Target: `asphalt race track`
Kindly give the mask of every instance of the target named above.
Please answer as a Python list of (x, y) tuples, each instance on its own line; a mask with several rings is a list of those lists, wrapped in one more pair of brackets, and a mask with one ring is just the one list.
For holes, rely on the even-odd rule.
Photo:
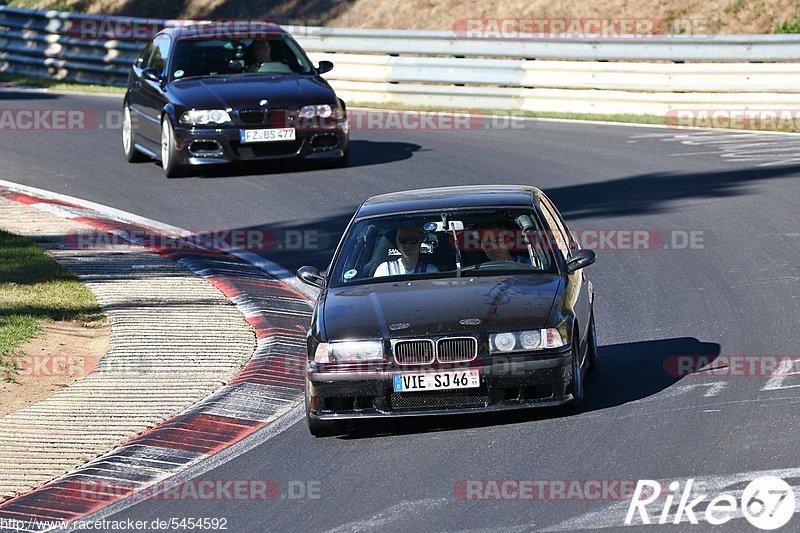
[[(699, 480), (733, 493), (762, 471), (778, 470), (789, 483), (800, 483), (798, 451), (800, 379), (771, 380), (769, 375), (670, 375), (663, 365), (673, 355), (800, 356), (800, 185), (800, 142), (797, 137), (532, 121), (519, 122), (515, 128), (456, 131), (353, 131), (349, 169), (306, 168), (299, 166), (224, 169), (203, 176), (167, 180), (157, 163), (127, 164), (122, 155), (119, 129), (108, 127), (120, 110), (121, 98), (59, 95), (0, 89), (1, 109), (76, 109), (96, 112), (103, 126), (80, 131), (5, 131), (0, 144), (1, 178), (90, 200), (192, 230), (262, 228), (273, 232), (284, 247), (264, 254), (291, 271), (306, 263), (325, 268), (340, 235), (358, 204), (369, 195), (404, 189), (463, 184), (534, 184), (551, 196), (571, 226), (585, 236), (604, 231), (596, 265), (588, 268), (597, 297), (595, 305), (602, 369), (587, 380), (587, 400), (578, 413), (553, 410), (497, 415), (372, 423), (345, 437), (313, 439), (302, 421), (262, 445), (202, 475), (209, 480), (276, 480), (287, 497), (268, 502), (216, 499), (203, 501), (143, 500), (108, 518), (226, 517), (231, 531), (386, 530), (567, 530), (622, 526), (628, 506), (619, 499), (463, 500), (467, 480)], [(610, 232), (645, 231), (652, 249), (632, 250)], [(287, 250), (285, 235), (311, 236), (310, 249)], [(727, 525), (743, 531), (752, 527), (741, 518)], [(317, 497), (289, 493), (290, 487), (311, 490)]]

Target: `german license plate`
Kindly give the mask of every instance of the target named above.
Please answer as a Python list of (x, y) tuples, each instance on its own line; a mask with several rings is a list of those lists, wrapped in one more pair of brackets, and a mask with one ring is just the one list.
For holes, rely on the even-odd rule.
[(285, 141), (292, 141), (296, 139), (296, 132), (295, 128), (279, 128), (275, 129), (256, 129), (240, 130), (240, 143), (274, 142)]
[(407, 392), (437, 390), (476, 388), (480, 386), (480, 375), (478, 369), (468, 370), (416, 373), (401, 373), (393, 375), (393, 388), (394, 392)]

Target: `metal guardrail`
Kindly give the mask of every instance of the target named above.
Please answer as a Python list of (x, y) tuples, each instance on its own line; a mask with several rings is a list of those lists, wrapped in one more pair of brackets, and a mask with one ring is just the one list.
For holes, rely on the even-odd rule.
[(518, 39), (460, 38), (448, 31), (418, 31), (326, 28), (322, 27), (306, 36), (303, 43), (310, 50), (338, 52), (462, 56), (503, 57), (536, 60), (547, 59), (593, 61), (666, 61), (759, 62), (800, 61), (800, 36), (790, 35), (730, 35), (689, 37), (680, 35), (660, 37), (643, 37), (592, 39), (583, 38)]
[[(458, 37), (454, 32), (356, 29), (286, 26), (314, 60), (332, 60), (337, 66), (326, 77), (345, 100), (368, 103), (461, 108), (602, 113), (665, 113), (671, 109), (691, 107), (783, 108), (797, 105), (800, 91), (800, 35), (721, 36), (675, 36), (604, 39), (491, 39)], [(153, 20), (25, 10), (0, 6), (0, 69), (4, 71), (124, 86), (130, 65), (146, 42), (79, 38), (74, 30), (83, 21), (153, 25)]]

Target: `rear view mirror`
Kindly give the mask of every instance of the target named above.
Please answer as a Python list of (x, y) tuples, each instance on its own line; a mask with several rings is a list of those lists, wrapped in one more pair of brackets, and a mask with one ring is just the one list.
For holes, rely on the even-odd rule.
[(446, 227), (443, 221), (431, 222), (424, 224), (424, 230), (430, 233), (437, 232), (463, 231), (464, 229), (464, 222), (460, 220), (449, 220)]
[(451, 231), (463, 231), (464, 229), (464, 225), (463, 221), (457, 220), (451, 220), (449, 221), (448, 222), (448, 230)]
[(332, 70), (334, 66), (333, 62), (327, 61), (320, 61), (317, 69), (320, 74), (323, 74)]
[(586, 267), (594, 263), (596, 259), (596, 255), (594, 251), (587, 249), (582, 249), (573, 253), (569, 260), (567, 262), (567, 270), (569, 274), (571, 274), (578, 270)]

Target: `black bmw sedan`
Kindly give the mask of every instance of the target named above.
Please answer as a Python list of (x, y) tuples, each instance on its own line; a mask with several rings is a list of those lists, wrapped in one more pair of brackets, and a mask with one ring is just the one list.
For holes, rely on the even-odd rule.
[(249, 29), (221, 23), (165, 29), (158, 33), (131, 67), (123, 110), (123, 149), (130, 163), (148, 157), (160, 160), (167, 177), (178, 175), (188, 166), (291, 158), (326, 160), (335, 165), (346, 165), (348, 157), (348, 127), (345, 104), (320, 75), (334, 68), (327, 60), (314, 67), (295, 40), (277, 25), (268, 24)]
[(584, 396), (583, 379), (586, 371), (597, 366), (597, 348), (593, 313), (594, 293), (583, 269), (595, 261), (595, 253), (579, 247), (553, 203), (539, 189), (522, 186), (474, 186), (415, 190), (372, 197), (361, 205), (347, 229), (325, 274), (312, 267), (302, 267), (297, 274), (300, 280), (320, 288), (307, 340), (306, 414), (312, 435), (323, 435), (341, 431), (341, 421), (377, 417), (426, 415), (512, 409), (537, 406), (578, 405)]

